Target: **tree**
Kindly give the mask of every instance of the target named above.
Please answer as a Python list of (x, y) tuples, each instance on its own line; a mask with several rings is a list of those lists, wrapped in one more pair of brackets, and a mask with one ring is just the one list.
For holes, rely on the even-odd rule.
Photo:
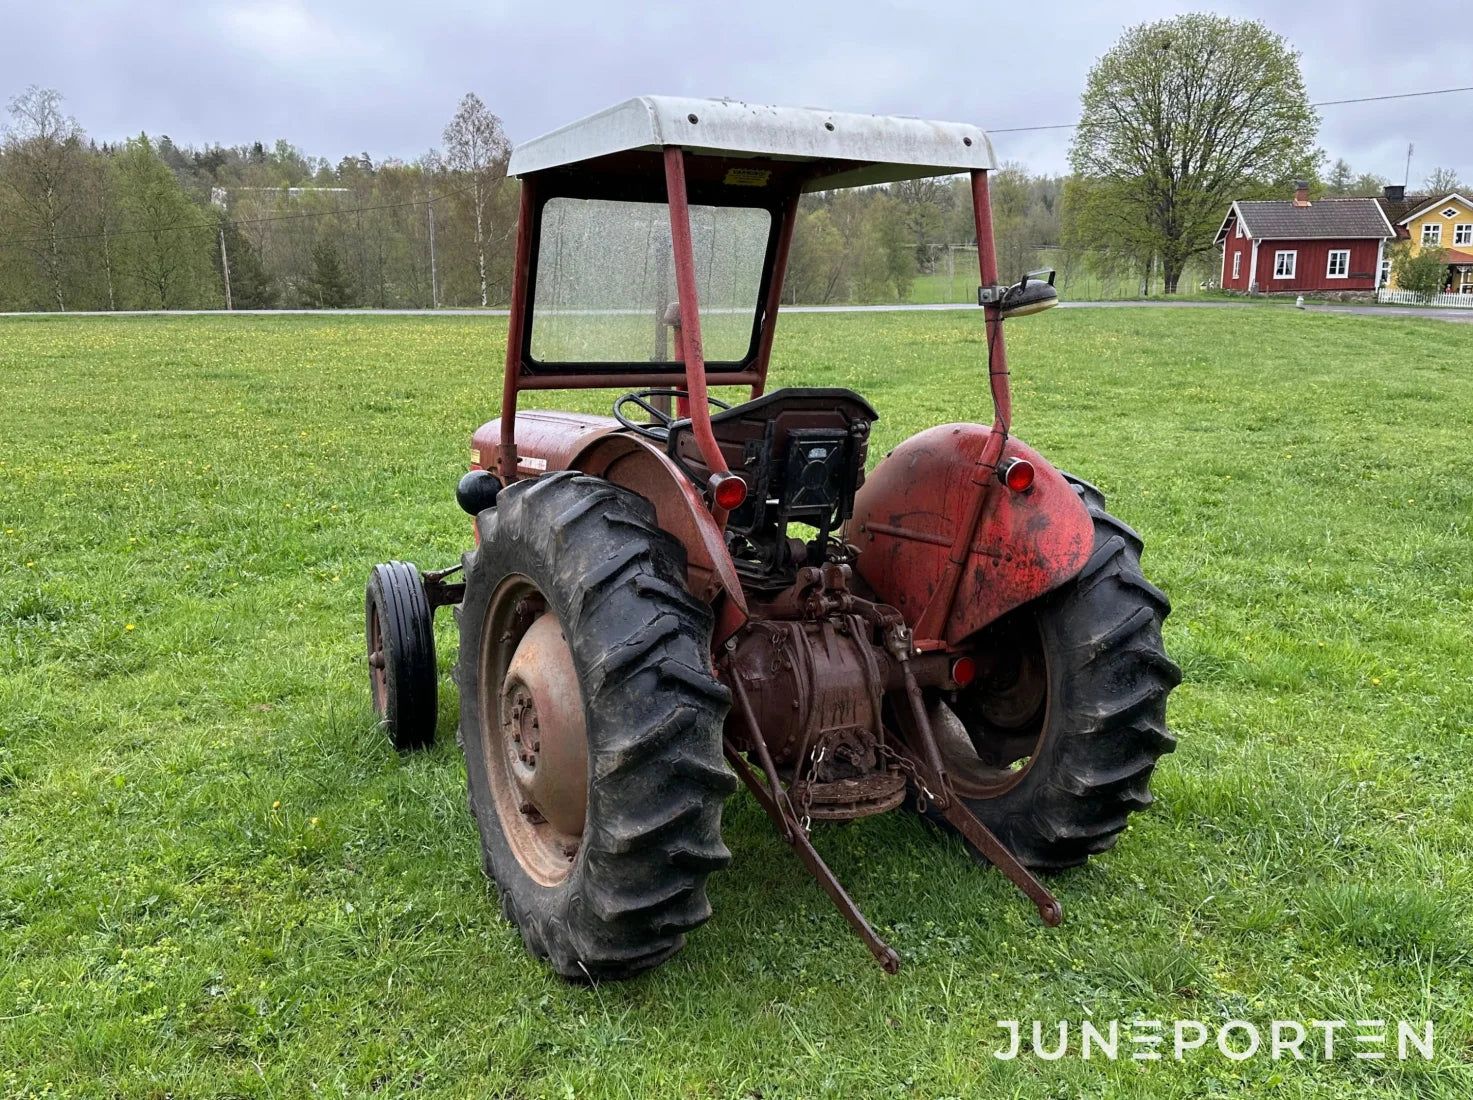
[(205, 292), (209, 282), (209, 256), (216, 239), (202, 212), (185, 196), (173, 171), (160, 159), (147, 135), (130, 140), (117, 159), (117, 187), (119, 199), (118, 267), (133, 280), (137, 303), (147, 308), (168, 309), (186, 308), (207, 301), (214, 303), (214, 296)]
[(269, 309), (277, 307), (278, 297), (276, 286), (263, 265), (259, 252), (238, 227), (221, 212), (218, 218), (217, 241), (223, 233), (224, 257), (218, 248), (211, 252), (217, 276), (224, 280), (223, 261), (228, 258), (232, 308), (240, 309)]
[(1424, 181), (1425, 188), (1430, 195), (1440, 197), (1449, 193), (1461, 190), (1462, 185), (1455, 169), (1437, 167)]
[(789, 264), (784, 286), (785, 296), (790, 303), (828, 303), (837, 289), (842, 269), (844, 242), (826, 209), (801, 211), (794, 231)]
[(61, 93), (33, 85), (8, 103), (11, 122), (6, 130), (4, 145), (4, 182), (17, 198), (20, 213), (18, 238), (34, 253), (44, 271), (51, 300), (57, 310), (66, 310), (67, 246), (69, 221), (75, 209), (82, 156), (82, 131), (76, 120), (63, 113)]
[(500, 121), (474, 93), (466, 93), (455, 115), (443, 132), (447, 164), (452, 171), (468, 175), (474, 216), (474, 240), (481, 306), (488, 305), (487, 276), (487, 204), (498, 193), (500, 181), (504, 181), (510, 146)]
[(1349, 163), (1342, 158), (1337, 158), (1326, 181), (1326, 194), (1331, 196), (1342, 197), (1350, 194), (1355, 181), (1354, 175)]
[(353, 301), (353, 291), (348, 273), (341, 261), (338, 250), (333, 241), (325, 238), (314, 247), (312, 254), (312, 270), (305, 289), (305, 297), (319, 308), (337, 309), (349, 307)]
[(1132, 27), (1089, 73), (1070, 158), (1075, 173), (1089, 182), (1092, 200), (1088, 207), (1096, 246), (1148, 247), (1160, 257), (1166, 293), (1174, 293), (1187, 260), (1212, 249), (1214, 235), (1230, 202), (1309, 174), (1321, 154), (1314, 146), (1317, 118), (1308, 101), (1296, 51), (1262, 24), (1196, 13)]
[(1429, 297), (1443, 291), (1447, 278), (1447, 266), (1446, 251), (1439, 247), (1424, 247), (1414, 252), (1411, 242), (1405, 241), (1394, 246), (1392, 256), (1393, 271), (1397, 288)]

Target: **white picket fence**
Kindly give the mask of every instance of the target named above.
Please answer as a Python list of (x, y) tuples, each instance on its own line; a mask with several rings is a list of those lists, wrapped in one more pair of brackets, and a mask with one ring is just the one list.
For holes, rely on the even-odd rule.
[(1442, 293), (1431, 296), (1422, 295), (1412, 291), (1383, 288), (1377, 292), (1376, 300), (1381, 303), (1411, 305), (1426, 305), (1442, 307), (1473, 309), (1473, 294), (1462, 294)]

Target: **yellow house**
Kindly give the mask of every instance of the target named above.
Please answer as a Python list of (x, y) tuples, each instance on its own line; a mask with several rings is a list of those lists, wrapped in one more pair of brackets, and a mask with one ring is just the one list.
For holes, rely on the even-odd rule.
[(1473, 201), (1455, 192), (1422, 203), (1394, 224), (1398, 238), (1409, 241), (1414, 254), (1425, 248), (1441, 248), (1447, 253), (1448, 271), (1444, 288), (1445, 292), (1473, 294)]

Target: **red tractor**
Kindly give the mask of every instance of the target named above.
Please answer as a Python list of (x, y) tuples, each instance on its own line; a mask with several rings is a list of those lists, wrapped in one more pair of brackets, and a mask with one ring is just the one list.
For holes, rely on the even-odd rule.
[[(1105, 511), (1103, 496), (1011, 436), (1004, 320), (1056, 304), (1052, 275), (998, 282), (988, 194), (991, 142), (973, 126), (656, 96), (631, 100), (518, 147), (509, 165), (522, 184), (501, 415), (475, 431), (457, 501), (474, 518), (476, 546), (456, 568), (423, 574), (400, 562), (375, 567), (367, 588), (368, 655), (374, 702), (396, 747), (425, 746), (436, 733), (435, 608), (452, 604), (459, 626), (460, 737), (485, 866), (528, 949), (570, 979), (624, 978), (665, 961), (710, 914), (705, 879), (731, 859), (721, 835), (721, 808), (740, 778), (887, 971), (900, 961), (863, 918), (809, 841), (810, 826), (910, 808), (953, 829), (1028, 895), (1047, 924), (1059, 923), (1061, 906), (1033, 874), (1074, 866), (1112, 846), (1131, 812), (1146, 808), (1154, 763), (1175, 745), (1165, 721), (1166, 698), (1181, 676), (1161, 645), (1168, 599), (1141, 574), (1139, 536)], [(879, 415), (859, 393), (829, 387), (764, 390), (795, 219), (802, 193), (969, 173), (977, 234), (992, 424), (941, 424), (903, 442), (866, 474), (869, 435)], [(624, 389), (608, 416), (516, 410), (523, 390)], [(728, 406), (709, 387), (749, 387), (750, 401)]]

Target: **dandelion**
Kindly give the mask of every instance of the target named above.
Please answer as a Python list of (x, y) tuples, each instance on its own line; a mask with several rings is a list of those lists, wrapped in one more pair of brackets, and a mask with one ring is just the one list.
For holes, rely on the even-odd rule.
[(1382, 681), (1378, 678), (1373, 677), (1371, 681), (1373, 685), (1379, 686)]
[(135, 624), (129, 623), (125, 625), (125, 631), (133, 631), (135, 628)]
[(272, 809), (276, 810), (280, 808), (281, 804), (280, 800), (275, 800), (272, 804)]
[(35, 566), (34, 561), (29, 561), (24, 564), (28, 568), (34, 568)]
[(312, 817), (310, 821), (310, 825), (314, 828), (318, 826), (319, 822), (319, 817)]

